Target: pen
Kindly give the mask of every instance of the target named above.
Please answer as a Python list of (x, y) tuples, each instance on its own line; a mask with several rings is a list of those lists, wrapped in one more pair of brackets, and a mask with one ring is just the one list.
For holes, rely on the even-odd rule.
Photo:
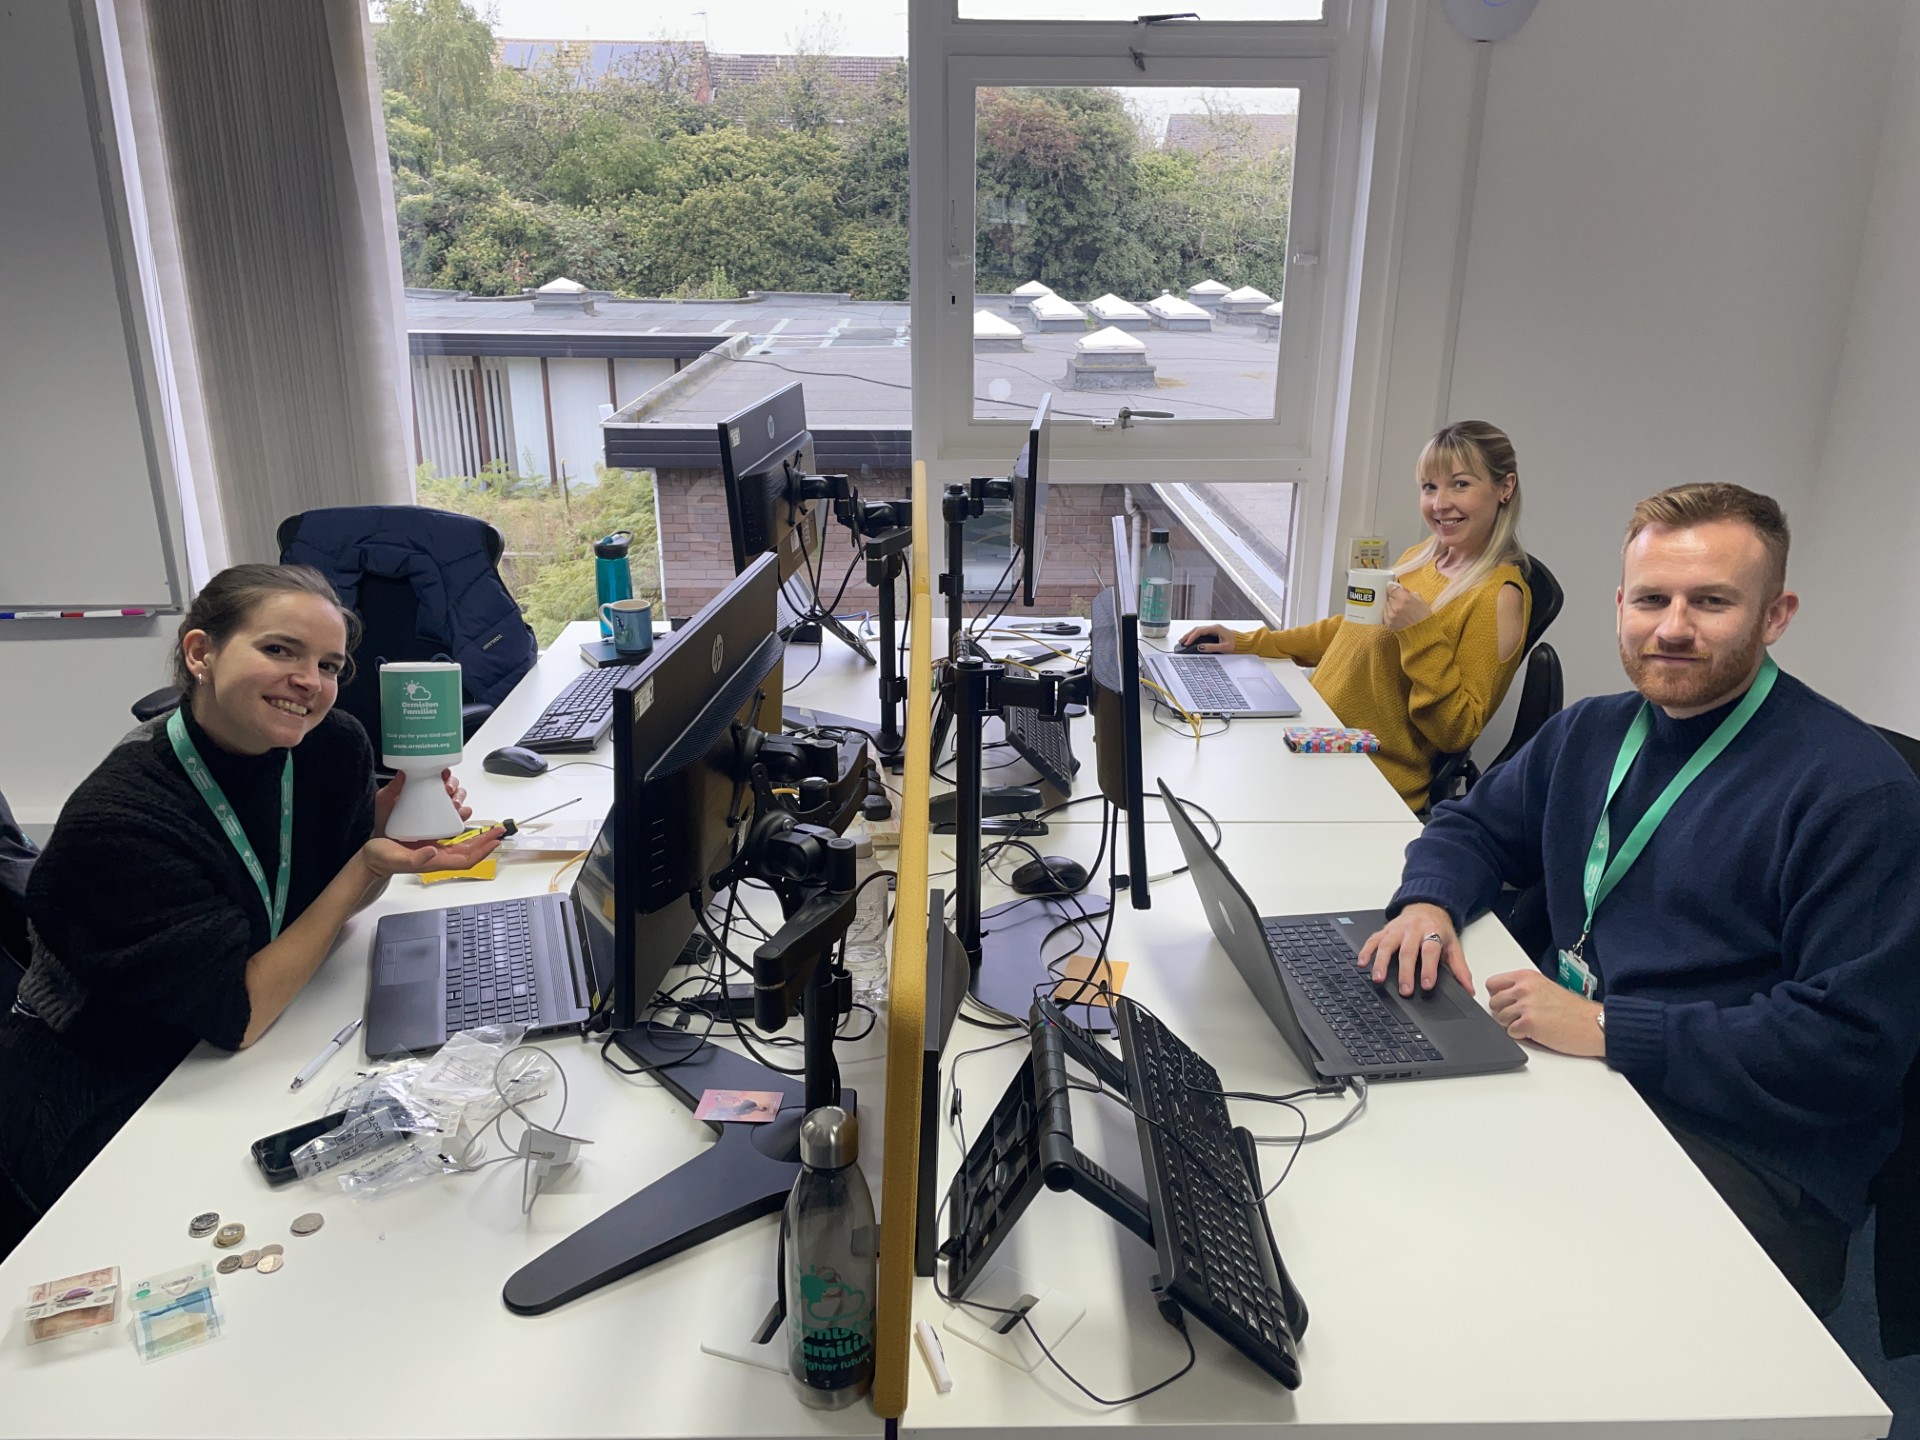
[(313, 1077), (332, 1056), (337, 1053), (362, 1025), (362, 1019), (356, 1018), (346, 1025), (293, 1079), (289, 1089), (297, 1090)]

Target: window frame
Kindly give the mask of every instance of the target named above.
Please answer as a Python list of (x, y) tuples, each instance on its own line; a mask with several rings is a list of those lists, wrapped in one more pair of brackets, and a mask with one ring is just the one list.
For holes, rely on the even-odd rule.
[(914, 7), (910, 20), (910, 151), (914, 448), (934, 487), (995, 471), (1015, 449), (1015, 423), (974, 419), (972, 332), (975, 226), (974, 92), (981, 86), (1154, 84), (1196, 88), (1286, 88), (1300, 91), (1284, 297), (1287, 306), (1273, 418), (1241, 421), (1186, 419), (1137, 421), (1127, 429), (1055, 422), (1051, 480), (1058, 483), (1289, 482), (1297, 486), (1288, 620), (1304, 618), (1315, 610), (1329, 492), (1352, 245), (1357, 221), (1366, 36), (1378, 0), (1328, 0), (1321, 21), (1185, 23), (1150, 27), (1132, 23), (958, 19), (956, 0)]

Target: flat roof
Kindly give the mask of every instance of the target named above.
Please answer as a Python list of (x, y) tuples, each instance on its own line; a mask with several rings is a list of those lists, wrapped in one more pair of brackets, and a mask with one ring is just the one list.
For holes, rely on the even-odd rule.
[[(535, 306), (530, 295), (498, 299), (414, 291), (406, 298), (409, 335), (414, 353), (512, 355), (619, 355), (701, 362), (623, 408), (606, 426), (608, 465), (717, 467), (716, 423), (797, 379), (806, 386), (807, 413), (820, 465), (907, 467), (911, 418), (910, 306), (905, 302), (854, 301), (844, 296), (772, 293), (734, 300), (595, 299), (595, 313)], [(975, 412), (980, 418), (1024, 420), (1043, 392), (1054, 392), (1054, 415), (1067, 419), (1107, 419), (1123, 407), (1168, 410), (1184, 418), (1265, 418), (1273, 413), (1279, 346), (1253, 329), (1216, 320), (1212, 331), (1139, 330), (1155, 379), (1118, 389), (1074, 390), (1069, 366), (1086, 329), (1039, 332), (1027, 307), (1005, 295), (982, 295), (974, 303), (1020, 328), (1025, 350), (979, 352), (974, 356)]]

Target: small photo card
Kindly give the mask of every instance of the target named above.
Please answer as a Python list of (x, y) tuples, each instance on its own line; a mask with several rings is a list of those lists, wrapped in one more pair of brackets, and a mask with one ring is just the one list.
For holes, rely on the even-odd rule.
[(694, 1114), (694, 1119), (706, 1121), (727, 1121), (754, 1124), (766, 1123), (776, 1119), (783, 1097), (777, 1092), (754, 1092), (723, 1089), (711, 1089), (704, 1092)]

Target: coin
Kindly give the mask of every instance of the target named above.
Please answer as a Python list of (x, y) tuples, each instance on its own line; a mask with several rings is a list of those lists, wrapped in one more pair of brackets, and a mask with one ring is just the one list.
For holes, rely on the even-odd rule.
[(308, 1212), (297, 1217), (292, 1221), (289, 1228), (295, 1236), (305, 1236), (313, 1234), (324, 1226), (324, 1218), (319, 1212)]
[(258, 1262), (257, 1267), (258, 1273), (269, 1274), (281, 1269), (284, 1263), (284, 1256), (278, 1254), (263, 1256)]
[(215, 1245), (221, 1248), (230, 1248), (241, 1241), (245, 1234), (245, 1226), (239, 1223), (231, 1223), (220, 1227), (214, 1238)]
[(270, 1243), (260, 1248), (259, 1255), (263, 1259), (270, 1256), (284, 1255), (284, 1247), (276, 1243)]
[(241, 1256), (229, 1254), (219, 1261), (216, 1268), (220, 1274), (230, 1274), (241, 1268), (242, 1260)]
[(203, 1238), (212, 1233), (219, 1223), (219, 1216), (217, 1212), (206, 1212), (193, 1217), (190, 1223), (188, 1232), (191, 1238)]
[(257, 1249), (249, 1249), (239, 1257), (241, 1268), (253, 1268), (262, 1257), (262, 1252)]

